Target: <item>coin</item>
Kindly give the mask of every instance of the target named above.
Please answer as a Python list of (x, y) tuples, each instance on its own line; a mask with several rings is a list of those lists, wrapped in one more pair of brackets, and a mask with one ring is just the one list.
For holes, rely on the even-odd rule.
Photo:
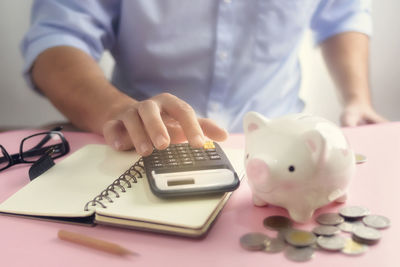
[(339, 233), (340, 231), (340, 229), (338, 227), (329, 225), (321, 225), (316, 227), (311, 231), (315, 234), (319, 236), (332, 236)]
[(287, 232), (285, 235), (285, 240), (290, 244), (297, 247), (302, 247), (309, 246), (315, 243), (317, 238), (316, 237), (312, 232), (305, 231), (301, 230), (293, 229), (292, 230)]
[(377, 229), (382, 229), (386, 228), (390, 226), (390, 221), (387, 217), (379, 215), (369, 215), (365, 217), (362, 220), (364, 224), (370, 227)]
[(367, 160), (366, 156), (365, 156), (361, 154), (355, 154), (355, 158), (356, 164), (361, 164), (366, 162)]
[(339, 214), (349, 220), (354, 220), (359, 219), (370, 214), (370, 212), (367, 208), (359, 206), (344, 206), (346, 207), (342, 207), (339, 211)]
[(292, 261), (299, 262), (304, 262), (309, 260), (313, 258), (314, 254), (314, 249), (311, 247), (296, 247), (288, 246), (285, 250), (284, 255), (285, 253), (286, 258)]
[(365, 253), (368, 249), (368, 247), (355, 241), (350, 238), (347, 238), (345, 244), (344, 248), (340, 251), (342, 251), (342, 253), (349, 255), (359, 255)]
[(333, 251), (335, 251), (343, 249), (345, 245), (345, 239), (341, 236), (332, 236), (328, 237), (324, 236), (319, 236), (317, 239), (317, 244), (322, 248), (326, 250)]
[(344, 218), (339, 215), (340, 214), (334, 213), (322, 213), (324, 214), (320, 214), (316, 219), (317, 222), (323, 225), (337, 225), (343, 222), (344, 222)]
[(354, 241), (364, 244), (371, 245), (375, 244), (379, 241), (381, 237), (381, 233), (377, 230), (376, 229), (365, 226), (358, 226), (353, 230), (353, 234), (352, 237)]
[(338, 225), (338, 227), (341, 231), (346, 232), (352, 233), (355, 227), (362, 225), (363, 225), (361, 221), (346, 221)]
[(240, 239), (240, 243), (243, 248), (247, 250), (257, 251), (262, 250), (265, 248), (265, 244), (271, 239), (266, 235), (261, 233), (255, 232), (251, 233), (250, 233), (243, 235)]
[(285, 229), (291, 228), (293, 223), (292, 222), (289, 218), (282, 216), (270, 216), (266, 218), (265, 218), (263, 222), (263, 223), (266, 228), (278, 231)]
[(280, 252), (284, 250), (286, 246), (285, 242), (283, 239), (275, 238), (276, 239), (271, 239), (265, 242), (265, 246), (264, 251), (270, 253), (275, 253)]

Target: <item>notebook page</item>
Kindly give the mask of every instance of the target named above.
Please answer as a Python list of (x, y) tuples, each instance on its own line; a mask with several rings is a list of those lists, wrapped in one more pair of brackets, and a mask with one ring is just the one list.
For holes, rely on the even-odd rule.
[(94, 210), (88, 211), (84, 211), (85, 204), (97, 195), (116, 179), (139, 159), (139, 155), (133, 152), (118, 152), (105, 145), (92, 144), (83, 147), (58, 163), (42, 175), (28, 184), (0, 205), (0, 212), (11, 213), (25, 215), (48, 216), (73, 217), (80, 217), (92, 215)]
[[(108, 203), (105, 201), (107, 208), (96, 208), (96, 213), (101, 215), (132, 220), (151, 222), (157, 224), (161, 224), (172, 225), (180, 227), (195, 228), (201, 228), (207, 221), (223, 199), (224, 193), (211, 196), (195, 197), (189, 197), (174, 199), (162, 199), (154, 196), (145, 177), (137, 180), (139, 181), (130, 188), (118, 199), (113, 203)], [(243, 151), (239, 150), (223, 148), (225, 152), (239, 176), (243, 173)]]

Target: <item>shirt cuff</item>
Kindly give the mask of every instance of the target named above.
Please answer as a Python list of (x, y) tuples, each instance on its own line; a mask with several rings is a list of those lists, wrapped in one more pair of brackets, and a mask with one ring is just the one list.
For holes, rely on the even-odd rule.
[(74, 47), (83, 51), (92, 56), (96, 61), (100, 60), (101, 55), (95, 54), (84, 41), (74, 36), (67, 35), (63, 34), (51, 34), (51, 35), (34, 40), (28, 43), (26, 40), (22, 43), (21, 48), (25, 61), (23, 69), (23, 76), (28, 86), (38, 92), (41, 93), (36, 86), (35, 86), (31, 76), (31, 70), (34, 63), (36, 59), (41, 53), (50, 48), (58, 46), (69, 46)]
[(363, 13), (365, 14), (359, 14), (356, 16), (352, 16), (338, 24), (332, 25), (331, 27), (327, 27), (321, 31), (314, 34), (314, 40), (316, 46), (323, 42), (327, 39), (335, 35), (345, 32), (356, 32), (363, 33), (370, 37), (371, 37), (372, 33), (372, 20), (370, 14)]

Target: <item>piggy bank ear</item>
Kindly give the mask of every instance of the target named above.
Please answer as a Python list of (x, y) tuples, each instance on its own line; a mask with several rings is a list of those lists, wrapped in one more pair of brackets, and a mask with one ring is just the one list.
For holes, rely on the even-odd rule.
[(325, 138), (321, 135), (321, 133), (316, 130), (312, 130), (303, 134), (302, 138), (310, 152), (314, 162), (319, 163), (324, 163), (326, 159), (326, 142)]
[(260, 114), (256, 112), (249, 112), (245, 114), (243, 121), (243, 125), (245, 134), (247, 134), (263, 127), (268, 124), (269, 120)]

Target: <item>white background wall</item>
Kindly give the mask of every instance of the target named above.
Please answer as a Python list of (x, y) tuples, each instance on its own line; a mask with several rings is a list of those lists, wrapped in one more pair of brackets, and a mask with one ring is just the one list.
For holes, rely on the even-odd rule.
[[(47, 100), (28, 89), (21, 75), (21, 71), (23, 63), (19, 50), (19, 44), (29, 25), (29, 13), (31, 1), (23, 0), (2, 0), (0, 4), (0, 128), (8, 126), (39, 126), (51, 122), (64, 120), (62, 115), (56, 110), (51, 105)], [(376, 109), (383, 115), (392, 120), (400, 120), (400, 107), (397, 102), (400, 98), (400, 60), (398, 60), (398, 51), (400, 47), (400, 32), (398, 28), (400, 24), (400, 17), (398, 13), (400, 9), (400, 0), (383, 0), (374, 2), (373, 14), (374, 24), (374, 36), (371, 42), (371, 71), (372, 93)], [(337, 122), (340, 111), (340, 105), (333, 85), (328, 75), (318, 50), (312, 47), (309, 37), (306, 37), (301, 56), (304, 73), (302, 90), (301, 95), (307, 105), (305, 111), (320, 115)], [(112, 61), (107, 54), (102, 62), (102, 67), (109, 76)]]

